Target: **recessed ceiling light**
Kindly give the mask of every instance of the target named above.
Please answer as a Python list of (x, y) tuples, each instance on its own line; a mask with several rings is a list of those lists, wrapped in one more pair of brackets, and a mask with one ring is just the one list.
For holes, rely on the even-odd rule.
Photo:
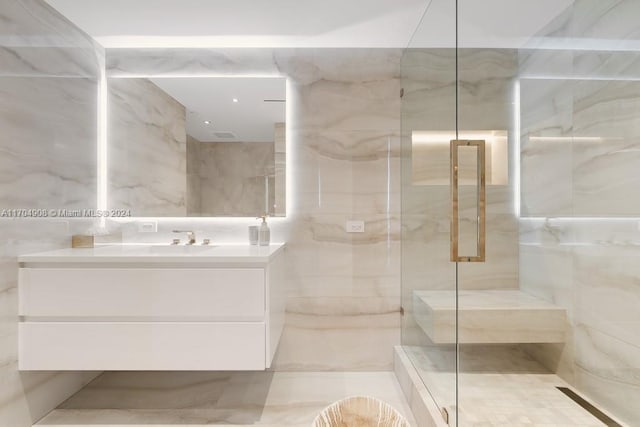
[(210, 125), (211, 123), (211, 121), (209, 120), (205, 120), (204, 123), (206, 125)]
[(238, 103), (238, 99), (237, 98), (233, 98), (232, 100), (234, 103)]

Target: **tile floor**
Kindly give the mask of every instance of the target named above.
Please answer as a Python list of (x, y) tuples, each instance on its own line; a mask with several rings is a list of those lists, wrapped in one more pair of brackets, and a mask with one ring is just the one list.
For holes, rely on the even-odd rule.
[[(556, 375), (549, 372), (537, 362), (528, 356), (516, 346), (463, 346), (460, 356), (459, 403), (459, 427), (549, 427), (553, 426), (574, 427), (599, 427), (605, 425), (561, 392), (555, 387), (562, 386), (567, 387), (566, 383)], [(439, 407), (446, 406), (451, 418), (450, 425), (455, 425), (455, 368), (454, 348), (450, 346), (436, 347), (403, 347), (414, 364), (420, 376), (427, 384), (430, 392)]]
[[(354, 395), (371, 395), (389, 403), (403, 414), (413, 426), (417, 426), (393, 372), (108, 372), (99, 377), (41, 420), (37, 425), (50, 427), (87, 426), (212, 426), (309, 427), (317, 414), (325, 407), (337, 400)], [(460, 427), (599, 427), (605, 425), (555, 388), (568, 385), (515, 346), (464, 346), (460, 358)], [(440, 406), (446, 406), (451, 416), (450, 425), (455, 425), (455, 395), (453, 347), (403, 347)]]
[(416, 426), (407, 403), (393, 372), (139, 372), (109, 372), (104, 373), (41, 420), (37, 426), (112, 426), (123, 427), (129, 425), (160, 426), (212, 426), (309, 427), (317, 414), (328, 405), (345, 397), (357, 395), (370, 395), (389, 403), (406, 417), (412, 425)]

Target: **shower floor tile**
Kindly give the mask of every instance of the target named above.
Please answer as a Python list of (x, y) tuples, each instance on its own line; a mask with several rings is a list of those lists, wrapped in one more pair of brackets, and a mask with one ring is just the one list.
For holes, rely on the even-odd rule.
[(135, 372), (106, 372), (96, 379), (38, 422), (36, 426), (138, 426), (218, 426), (309, 427), (317, 414), (328, 405), (343, 398), (356, 395), (366, 395), (375, 397), (389, 403), (408, 419), (412, 426), (416, 425), (407, 403), (393, 372)]
[[(459, 400), (459, 427), (543, 427), (551, 426), (594, 427), (607, 426), (555, 387), (568, 387), (567, 383), (555, 374), (551, 373), (516, 346), (463, 346), (460, 356)], [(453, 419), (455, 415), (455, 355), (453, 347), (403, 347), (439, 407), (445, 407)], [(455, 420), (451, 420), (450, 425), (455, 425)]]

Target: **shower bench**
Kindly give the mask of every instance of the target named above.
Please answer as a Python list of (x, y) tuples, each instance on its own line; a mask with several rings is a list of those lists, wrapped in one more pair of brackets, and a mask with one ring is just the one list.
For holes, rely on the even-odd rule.
[[(481, 343), (485, 344), (500, 343), (564, 343), (567, 318), (566, 309), (516, 289), (509, 290), (464, 290), (459, 292), (458, 305), (459, 309), (458, 318), (459, 325), (458, 334), (460, 343)], [(416, 322), (431, 340), (437, 344), (456, 343), (456, 296), (455, 291), (440, 290), (434, 291), (416, 290), (413, 295), (413, 306)]]

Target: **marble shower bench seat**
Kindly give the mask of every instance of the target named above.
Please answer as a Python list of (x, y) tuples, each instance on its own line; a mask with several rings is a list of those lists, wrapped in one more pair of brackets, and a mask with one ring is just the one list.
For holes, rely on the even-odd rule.
[[(484, 344), (499, 343), (563, 343), (567, 317), (565, 309), (516, 289), (511, 290), (465, 290), (459, 292), (459, 338), (461, 343), (480, 343)], [(413, 293), (413, 306), (416, 322), (431, 340), (437, 344), (455, 343), (455, 305), (455, 291), (440, 290), (434, 291), (418, 290)]]

